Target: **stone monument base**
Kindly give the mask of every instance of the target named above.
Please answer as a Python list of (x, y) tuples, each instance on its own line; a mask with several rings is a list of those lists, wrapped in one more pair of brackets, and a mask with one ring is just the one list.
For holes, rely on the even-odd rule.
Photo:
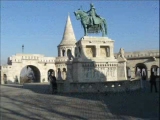
[(117, 81), (117, 67), (118, 63), (117, 59), (115, 59), (113, 50), (114, 48), (114, 41), (110, 39), (107, 37), (95, 37), (83, 36), (76, 44), (76, 57), (73, 61), (73, 72), (74, 70), (73, 77), (73, 82), (100, 82), (113, 81)]

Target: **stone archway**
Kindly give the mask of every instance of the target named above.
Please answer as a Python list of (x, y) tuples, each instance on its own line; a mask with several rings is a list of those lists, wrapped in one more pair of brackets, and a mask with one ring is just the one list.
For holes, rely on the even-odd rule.
[(68, 49), (67, 52), (67, 56), (70, 61), (72, 57), (72, 53), (70, 49)]
[(20, 73), (20, 83), (39, 83), (40, 81), (41, 75), (39, 70), (36, 66), (30, 65), (28, 65), (23, 68), (22, 69)]
[(63, 48), (62, 52), (62, 56), (66, 56), (66, 52)]
[(146, 65), (142, 63), (138, 63), (137, 65), (136, 63), (135, 72), (135, 76), (138, 77), (142, 76), (142, 73), (144, 75), (145, 73), (146, 78), (148, 78), (148, 74)]

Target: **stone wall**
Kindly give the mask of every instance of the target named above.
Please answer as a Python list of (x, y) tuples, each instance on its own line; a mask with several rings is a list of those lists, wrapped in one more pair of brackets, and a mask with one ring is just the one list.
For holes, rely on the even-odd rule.
[[(4, 78), (4, 74), (8, 75), (7, 76), (7, 80), (13, 82), (15, 78), (15, 76), (18, 76), (18, 79), (20, 79), (20, 72), (24, 66), (31, 65), (32, 65), (38, 68), (41, 74), (41, 82), (48, 82), (47, 77), (47, 72), (50, 68), (51, 69), (55, 70), (57, 77), (58, 73), (57, 68), (60, 68), (61, 70), (64, 68), (66, 68), (66, 74), (70, 74), (69, 76), (70, 78), (68, 79), (74, 82), (75, 82), (79, 79), (80, 81), (81, 77), (76, 75), (75, 73), (77, 72), (78, 73), (82, 71), (86, 63), (82, 64), (80, 63), (76, 65), (75, 66), (76, 61), (72, 63), (71, 61), (69, 69), (66, 64), (66, 61), (69, 59), (66, 57), (57, 57), (56, 60), (57, 63), (55, 65), (55, 58), (53, 57), (44, 57), (43, 55), (35, 54), (16, 54), (8, 59), (8, 65), (1, 66), (1, 84), (5, 83), (4, 82), (3, 80)], [(136, 70), (136, 65), (139, 64), (143, 64), (146, 66), (147, 70), (147, 78), (149, 79), (150, 74), (152, 66), (157, 65), (155, 66), (159, 67), (159, 58), (160, 58), (158, 50), (154, 50), (152, 51), (125, 52), (125, 56), (127, 60), (126, 65), (127, 68), (128, 66), (131, 70), (131, 76), (132, 78), (136, 78), (135, 74)], [(97, 60), (99, 60), (101, 64), (96, 63), (94, 64), (100, 67), (103, 67), (103, 66), (101, 59), (103, 58), (106, 62), (103, 64), (109, 64), (111, 63), (107, 61), (111, 61), (110, 57), (105, 57), (105, 60), (102, 56), (102, 58), (100, 59)], [(90, 59), (87, 61), (90, 62), (96, 60), (94, 57)], [(119, 66), (118, 68), (117, 66), (117, 71), (121, 71)], [(117, 76), (120, 76), (120, 72), (117, 72)], [(95, 54), (100, 55), (97, 51), (96, 51), (97, 53)], [(115, 57), (118, 54), (114, 54)], [(121, 79), (119, 77), (118, 80), (120, 80)], [(121, 78), (122, 81), (124, 79), (122, 78)], [(96, 81), (92, 81), (90, 82), (94, 82)], [(102, 72), (103, 74), (103, 71), (99, 71)], [(45, 81), (42, 80), (45, 79)], [(70, 72), (67, 71), (69, 70)], [(80, 69), (81, 67), (81, 71)]]
[(62, 81), (57, 81), (58, 85), (58, 92), (67, 92), (74, 93), (83, 92), (81, 93), (88, 92), (119, 92), (130, 91), (140, 89), (140, 80), (136, 79), (138, 80), (128, 81), (130, 80), (117, 81), (101, 82), (84, 82), (78, 83), (80, 82), (74, 82), (68, 83), (67, 87), (66, 84), (66, 82)]
[[(130, 68), (131, 72), (131, 76), (132, 78), (136, 78), (136, 67), (140, 65), (144, 66), (145, 68), (146, 66), (147, 75), (147, 79), (149, 79), (151, 71), (151, 68), (154, 66), (160, 67), (159, 62), (160, 57), (159, 52), (159, 50), (148, 50), (144, 51), (140, 51), (130, 52), (125, 52), (125, 54), (124, 55), (127, 60), (126, 65), (127, 68)], [(119, 53), (115, 53), (114, 55), (116, 59), (117, 58), (117, 54)]]
[[(89, 82), (91, 83), (85, 82), (80, 83), (78, 82), (71, 82), (71, 83), (66, 81), (62, 81), (62, 80), (57, 81), (58, 89), (58, 93), (89, 93), (98, 93), (115, 92), (123, 92), (132, 91), (140, 89), (140, 80), (136, 79), (138, 80), (131, 81), (127, 80), (129, 81), (123, 80), (125, 81), (109, 82)], [(36, 92), (49, 93), (51, 93), (51, 87), (49, 83), (45, 83), (41, 84), (37, 83), (27, 83), (23, 85), (23, 88), (32, 90)]]

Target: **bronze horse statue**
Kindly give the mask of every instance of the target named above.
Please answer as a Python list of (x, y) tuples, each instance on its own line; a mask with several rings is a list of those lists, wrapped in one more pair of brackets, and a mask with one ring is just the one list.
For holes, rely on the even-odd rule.
[(80, 10), (75, 11), (74, 13), (76, 17), (77, 21), (78, 20), (80, 19), (83, 27), (84, 29), (84, 34), (86, 37), (90, 30), (91, 30), (92, 33), (95, 33), (100, 31), (102, 32), (102, 36), (108, 35), (107, 34), (107, 26), (106, 21), (105, 19), (101, 17), (97, 17), (95, 18), (96, 22), (95, 21), (93, 25), (92, 26), (90, 19), (91, 19), (89, 15), (84, 11), (79, 9)]

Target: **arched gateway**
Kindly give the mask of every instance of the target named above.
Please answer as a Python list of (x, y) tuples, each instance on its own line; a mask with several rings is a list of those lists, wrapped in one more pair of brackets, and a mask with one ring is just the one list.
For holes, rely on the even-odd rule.
[(20, 83), (34, 83), (37, 82), (35, 83), (40, 82), (41, 78), (41, 74), (39, 69), (35, 66), (31, 65), (28, 65), (26, 66), (21, 70), (20, 75)]
[(10, 57), (9, 57), (8, 61), (8, 65), (4, 66), (2, 66), (2, 74), (1, 77), (1, 78), (5, 77), (3, 76), (2, 75), (6, 75), (8, 77), (4, 79), (1, 80), (2, 84), (6, 83), (14, 83), (15, 81), (19, 83), (33, 83), (48, 82), (48, 77), (47, 72), (51, 69), (56, 70), (54, 62), (55, 62), (55, 58), (53, 57), (44, 57), (44, 55), (36, 54), (17, 54)]

